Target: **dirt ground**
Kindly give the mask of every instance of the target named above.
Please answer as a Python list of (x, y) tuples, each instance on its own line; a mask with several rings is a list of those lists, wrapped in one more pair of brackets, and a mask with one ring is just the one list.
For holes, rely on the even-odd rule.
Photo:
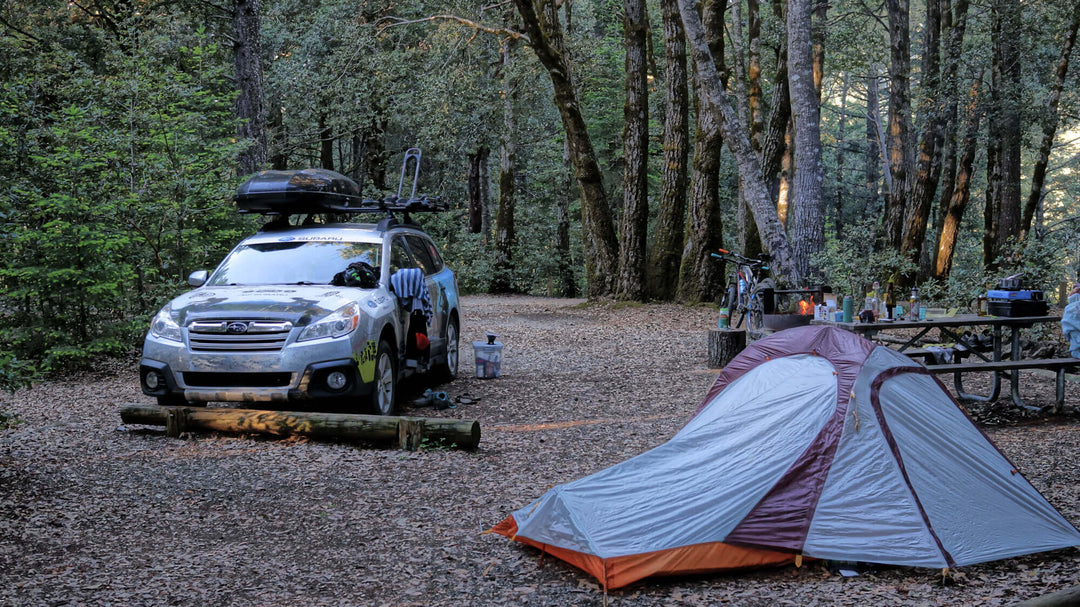
[[(136, 360), (113, 364), (86, 376), (44, 383), (0, 400), (0, 408), (21, 416), (18, 427), (0, 432), (0, 605), (602, 605), (604, 598), (593, 578), (549, 556), (540, 568), (539, 552), (484, 531), (552, 487), (615, 464), (666, 441), (688, 420), (716, 376), (705, 364), (705, 333), (715, 322), (714, 310), (667, 305), (585, 305), (575, 300), (482, 296), (463, 299), (462, 377), (440, 389), (478, 401), (442, 411), (405, 407), (406, 414), (480, 420), (483, 436), (477, 451), (431, 447), (413, 453), (365, 445), (208, 434), (168, 438), (160, 428), (122, 425), (118, 411), (125, 402), (149, 402), (138, 390)], [(1080, 584), (1080, 551), (1074, 548), (949, 571), (887, 567), (847, 579), (818, 563), (755, 572), (645, 580), (609, 594), (612, 605), (1002, 605)], [(990, 437), (1066, 518), (1080, 525), (1080, 417), (1071, 409), (1061, 416), (1020, 414), (1004, 405), (972, 411)], [(485, 331), (494, 331), (505, 345), (501, 379), (484, 381), (470, 377), (471, 340), (482, 339)], [(1033, 404), (1050, 405), (1054, 379), (1024, 374), (1023, 382)], [(1066, 405), (1080, 406), (1080, 388), (1070, 383)]]

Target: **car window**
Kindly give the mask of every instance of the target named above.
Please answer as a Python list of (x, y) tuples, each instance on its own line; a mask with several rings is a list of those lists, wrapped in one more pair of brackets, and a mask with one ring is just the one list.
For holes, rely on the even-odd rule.
[(440, 253), (435, 245), (431, 240), (425, 239), (424, 241), (428, 251), (435, 265), (435, 271), (437, 272), (442, 270), (445, 266), (445, 264)]
[(413, 257), (425, 274), (430, 276), (438, 271), (437, 265), (430, 255), (425, 239), (417, 235), (410, 234), (405, 236), (407, 242)]
[(364, 261), (377, 268), (379, 264), (379, 245), (374, 243), (364, 243), (333, 241), (300, 241), (291, 239), (276, 242), (243, 244), (239, 246), (221, 263), (207, 284), (212, 286), (227, 285), (304, 284), (330, 284), (335, 274), (346, 268), (351, 262)]
[(392, 240), (391, 244), (389, 261), (390, 267), (390, 274), (391, 276), (399, 270), (407, 268), (414, 268), (418, 266), (413, 260), (408, 251), (405, 243), (401, 237), (397, 236)]

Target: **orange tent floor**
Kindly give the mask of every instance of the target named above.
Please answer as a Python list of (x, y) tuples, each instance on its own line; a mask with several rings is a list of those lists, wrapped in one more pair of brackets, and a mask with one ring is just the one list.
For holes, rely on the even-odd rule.
[(606, 590), (620, 588), (641, 579), (652, 576), (689, 575), (729, 570), (781, 565), (796, 562), (796, 554), (731, 545), (721, 542), (711, 542), (637, 554), (606, 558), (577, 551), (548, 545), (517, 535), (518, 526), (512, 515), (493, 527), (492, 531), (522, 543), (536, 547), (544, 553), (553, 555), (588, 573), (598, 579)]

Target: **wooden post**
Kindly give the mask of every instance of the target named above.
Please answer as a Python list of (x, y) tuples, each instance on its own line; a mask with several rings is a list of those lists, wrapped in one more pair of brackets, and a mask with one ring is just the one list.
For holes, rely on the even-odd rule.
[(209, 431), (260, 434), (279, 436), (301, 435), (317, 439), (356, 440), (419, 446), (424, 438), (449, 446), (465, 449), (475, 449), (480, 439), (480, 427), (477, 421), (446, 418), (419, 418), (314, 412), (304, 412), (219, 408), (162, 407), (157, 405), (129, 404), (120, 409), (123, 423), (164, 426), (178, 436), (180, 432)]
[(708, 336), (708, 362), (709, 368), (717, 369), (722, 368), (733, 358), (746, 347), (746, 331), (742, 329), (732, 329), (710, 328)]
[(178, 407), (169, 409), (166, 413), (165, 421), (166, 433), (167, 436), (175, 438), (179, 437), (181, 433), (187, 430), (186, 425), (186, 410)]
[(411, 451), (417, 450), (422, 443), (424, 436), (425, 420), (421, 418), (400, 418), (398, 422), (398, 440), (399, 448)]

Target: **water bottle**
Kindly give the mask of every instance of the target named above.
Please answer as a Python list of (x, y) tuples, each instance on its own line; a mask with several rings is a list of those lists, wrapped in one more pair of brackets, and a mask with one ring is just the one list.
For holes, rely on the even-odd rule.
[(740, 277), (738, 281), (738, 287), (740, 295), (746, 293), (747, 287), (747, 283), (744, 278)]

